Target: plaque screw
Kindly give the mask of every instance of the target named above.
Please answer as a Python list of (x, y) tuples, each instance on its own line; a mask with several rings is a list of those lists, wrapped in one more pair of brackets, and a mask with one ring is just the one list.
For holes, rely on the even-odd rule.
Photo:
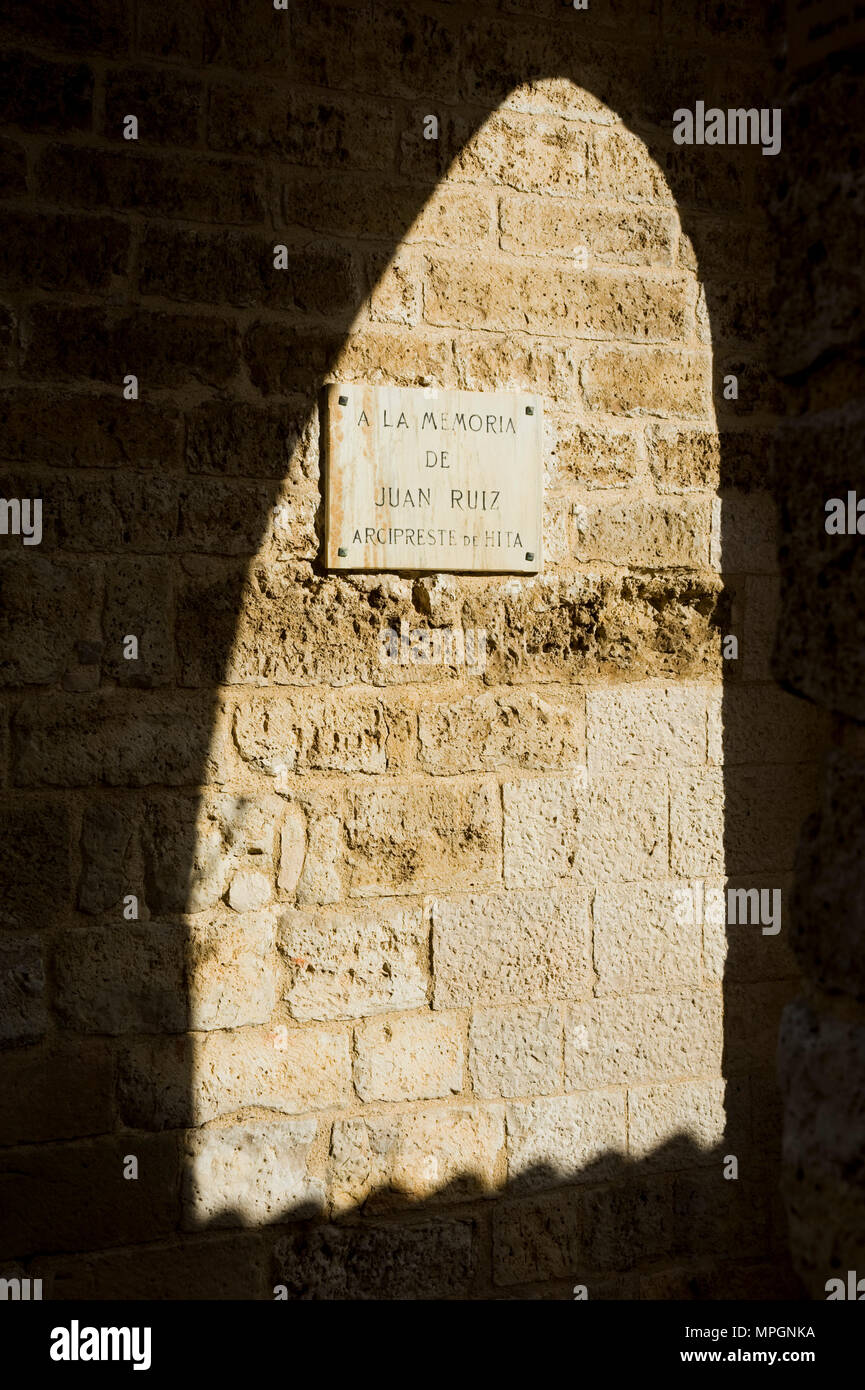
[(525, 413), (530, 416), (534, 414), (534, 408), (528, 405), (525, 409)]
[(347, 549), (344, 547), (338, 547), (338, 556), (341, 558), (347, 558)]
[(340, 395), (338, 399), (340, 405), (345, 407), (348, 403), (348, 396)]
[(527, 552), (525, 557), (527, 562), (534, 562), (534, 552)]

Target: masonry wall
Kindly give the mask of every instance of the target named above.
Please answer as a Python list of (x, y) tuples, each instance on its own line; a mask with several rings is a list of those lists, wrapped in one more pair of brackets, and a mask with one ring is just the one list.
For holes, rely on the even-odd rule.
[(829, 498), (861, 494), (862, 377), (861, 264), (851, 211), (861, 206), (864, 189), (860, 161), (865, 27), (855, 7), (836, 2), (816, 12), (805, 3), (791, 7), (791, 41), (784, 96), (790, 115), (791, 138), (772, 212), (774, 227), (785, 227), (780, 260), (797, 293), (776, 305), (774, 351), (789, 392), (789, 411), (781, 436), (778, 493), (788, 539), (783, 552), (783, 601), (773, 667), (786, 686), (832, 716), (832, 745), (822, 763), (818, 804), (803, 828), (796, 856), (792, 941), (803, 976), (801, 992), (785, 1011), (778, 1050), (784, 1101), (784, 1192), (796, 1265), (813, 1298), (826, 1298), (831, 1279), (860, 1279), (864, 1260), (862, 1075), (865, 1044), (862, 965), (861, 798), (863, 771), (863, 574), (859, 535), (831, 535), (819, 524)]
[[(3, 283), (2, 494), (44, 497), (45, 533), (38, 549), (3, 537), (3, 1084), (4, 1258), (43, 1276), (53, 1296), (271, 1297), (277, 1283), (292, 1297), (568, 1297), (577, 1282), (593, 1297), (796, 1296), (777, 1185), (780, 1120), (774, 1058), (779, 1013), (798, 987), (787, 940), (694, 909), (694, 885), (780, 888), (786, 905), (798, 827), (813, 805), (822, 716), (775, 685), (768, 669), (778, 594), (771, 429), (784, 401), (765, 364), (766, 308), (775, 253), (765, 231), (766, 165), (758, 149), (679, 149), (670, 142), (671, 109), (720, 92), (722, 104), (771, 105), (773, 34), (743, 6), (573, 10), (564, 6), (393, 4), (129, 6), (92, 1), (35, 22), (26, 6), (6, 20)], [(320, 384), (330, 381), (539, 391), (545, 408), (545, 551), (540, 577), (326, 574), (321, 567)], [(398, 626), (484, 630), (486, 669), (384, 665), (380, 635)], [(275, 244), (288, 247), (288, 269), (273, 269)]]

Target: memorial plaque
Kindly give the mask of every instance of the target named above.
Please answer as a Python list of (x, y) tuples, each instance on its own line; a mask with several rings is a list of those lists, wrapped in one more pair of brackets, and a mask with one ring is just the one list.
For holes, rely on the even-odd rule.
[(335, 569), (537, 573), (540, 569), (542, 525), (542, 422), (540, 397), (522, 392), (478, 392), (352, 385), (327, 387), (326, 456), (326, 566)]

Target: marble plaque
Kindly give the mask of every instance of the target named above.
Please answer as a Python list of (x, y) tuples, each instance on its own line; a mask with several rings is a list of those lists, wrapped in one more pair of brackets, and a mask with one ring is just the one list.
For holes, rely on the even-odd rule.
[(325, 431), (326, 506), (326, 564), (329, 569), (533, 573), (541, 568), (542, 508), (542, 418), (540, 397), (522, 392), (485, 392), (372, 386), (356, 384), (328, 386)]

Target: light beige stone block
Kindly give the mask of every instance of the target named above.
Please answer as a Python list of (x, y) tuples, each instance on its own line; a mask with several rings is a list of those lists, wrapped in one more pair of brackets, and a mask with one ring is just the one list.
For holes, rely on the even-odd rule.
[(185, 1172), (185, 1225), (226, 1226), (257, 1225), (312, 1215), (324, 1205), (324, 1183), (309, 1176), (306, 1165), (316, 1130), (316, 1121), (310, 1118), (291, 1121), (269, 1122), (266, 1126), (238, 1125), (220, 1129), (207, 1129), (190, 1134), (186, 1139), (187, 1165)]
[(670, 823), (671, 865), (674, 875), (689, 876), (719, 875), (725, 872), (725, 781), (721, 768), (711, 768), (672, 772), (670, 787)]
[(585, 764), (585, 742), (582, 692), (566, 691), (553, 698), (523, 690), (509, 690), (504, 693), (473, 694), (456, 701), (425, 703), (419, 713), (418, 726), (421, 764), (431, 773), (452, 774), (510, 768), (562, 769)]
[(505, 883), (510, 887), (536, 887), (567, 879), (577, 884), (594, 884), (618, 879), (633, 880), (668, 876), (667, 783), (662, 773), (629, 773), (582, 780), (573, 778), (528, 779), (504, 785), (505, 829)]
[(384, 902), (351, 910), (330, 908), (313, 912), (289, 912), (280, 921), (279, 946), (287, 976), (281, 992), (293, 1017), (301, 1021), (359, 1017), (383, 1012), (423, 1007), (427, 1004), (428, 930), (422, 926), (420, 909)]
[(189, 987), (189, 1021), (191, 1029), (200, 1030), (238, 1028), (244, 1025), (266, 1023), (271, 1016), (276, 998), (276, 957), (274, 947), (274, 924), (272, 913), (245, 913), (241, 918), (222, 915), (188, 927), (187, 962)]
[(399, 1101), (437, 1098), (461, 1092), (463, 1084), (463, 1046), (458, 1018), (452, 1015), (417, 1013), (395, 1018), (366, 1020), (355, 1028), (354, 1080), (358, 1095), (365, 1101)]
[(485, 1006), (507, 1003), (533, 1003), (585, 997), (592, 989), (591, 946), (587, 893), (570, 887), (442, 898), (432, 901), (434, 1008)]
[(561, 1085), (562, 1026), (558, 1011), (553, 1008), (515, 1007), (510, 1009), (478, 1010), (472, 1017), (469, 1036), (469, 1063), (475, 1094), (487, 1097), (510, 1097), (545, 1094), (559, 1090)]
[(488, 783), (433, 786), (400, 783), (360, 790), (353, 794), (350, 832), (352, 894), (377, 895), (493, 886), (500, 878), (501, 833), (498, 788)]
[(428, 1200), (437, 1196), (447, 1199), (487, 1192), (494, 1189), (497, 1165), (505, 1144), (504, 1117), (501, 1108), (461, 1106), (426, 1111), (405, 1117), (395, 1154), (392, 1173), (394, 1185), (415, 1197)]
[(278, 1025), (268, 1028), (249, 1028), (198, 1035), (194, 1040), (195, 1056), (193, 1110), (198, 1125), (253, 1105), (289, 1115), (346, 1105), (352, 1098), (348, 1031), (329, 1027), (294, 1028)]
[(567, 1012), (565, 1024), (565, 1090), (578, 1091), (618, 1084), (632, 1084), (681, 1079), (716, 1072), (720, 1068), (723, 1039), (721, 994), (715, 991), (696, 991), (672, 995), (648, 994), (598, 1000), (591, 1003), (573, 1005)]
[(689, 901), (690, 884), (665, 882), (642, 884), (609, 884), (598, 887), (593, 899), (594, 955), (599, 995), (613, 995), (665, 990), (675, 991), (701, 985), (702, 930)]
[(587, 739), (590, 776), (620, 768), (686, 766), (705, 766), (707, 751), (707, 696), (711, 688), (694, 682), (660, 686), (639, 682), (623, 686), (587, 691)]
[(627, 1144), (626, 1098), (623, 1089), (546, 1098), (507, 1106), (508, 1177), (523, 1187), (537, 1188), (578, 1180), (597, 1181), (610, 1171), (610, 1154), (623, 1155)]
[(628, 1093), (628, 1138), (630, 1156), (643, 1162), (652, 1162), (664, 1166), (664, 1146), (671, 1150), (682, 1149), (682, 1140), (688, 1141), (688, 1152), (695, 1157), (693, 1150), (711, 1151), (722, 1142), (726, 1123), (725, 1100), (726, 1083), (722, 1077), (712, 1079), (653, 1086), (632, 1087)]

